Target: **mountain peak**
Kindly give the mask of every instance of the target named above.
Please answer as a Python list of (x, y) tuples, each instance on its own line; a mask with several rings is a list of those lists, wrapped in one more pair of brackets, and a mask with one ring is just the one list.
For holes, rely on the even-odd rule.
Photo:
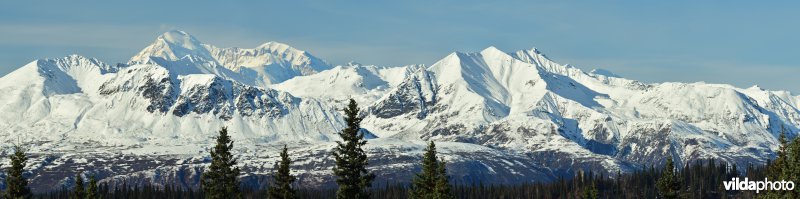
[(537, 48), (533, 47), (532, 48), (527, 50), (529, 52), (531, 52), (537, 54), (541, 54), (543, 55)]
[(754, 90), (764, 91), (764, 89), (758, 85), (754, 85), (750, 87), (747, 89)]
[(494, 46), (490, 46), (480, 52), (484, 59), (488, 58), (492, 59), (507, 60), (513, 59), (513, 57), (507, 53), (499, 49)]
[[(264, 49), (269, 49), (275, 51), (281, 50), (279, 51), (291, 50), (300, 51), (296, 49), (287, 44), (273, 41), (270, 41), (258, 46), (257, 48)], [(301, 52), (305, 52), (303, 51), (301, 51)]]
[(202, 43), (193, 36), (183, 31), (179, 30), (172, 30), (164, 33), (157, 38), (157, 40), (182, 47), (187, 49), (194, 50), (199, 49), (197, 48), (202, 48)]
[(293, 47), (287, 44), (273, 41), (272, 41), (265, 43), (256, 47), (256, 49), (265, 50), (271, 53), (272, 54), (280, 56), (299, 57), (309, 57), (309, 58), (313, 57), (312, 55), (303, 50), (300, 50)]
[(541, 57), (547, 59), (549, 59), (546, 55), (536, 48), (535, 47), (531, 47), (533, 48), (525, 50), (520, 50), (514, 53), (516, 54), (520, 57)]
[(613, 77), (620, 78), (622, 77), (612, 72), (605, 69), (599, 68), (597, 68), (592, 70), (589, 72), (593, 74), (602, 75), (608, 77)]
[(481, 51), (482, 52), (503, 52), (497, 48), (498, 47), (492, 46), (490, 46)]
[(208, 60), (213, 60), (210, 54), (203, 44), (193, 36), (183, 31), (177, 30), (171, 30), (173, 31), (168, 31), (157, 37), (155, 41), (136, 55), (131, 58), (130, 62), (147, 62), (152, 57), (159, 57), (168, 60), (178, 60), (187, 56), (191, 56)]
[(349, 61), (349, 62), (344, 65), (347, 66), (359, 66), (364, 65), (360, 63), (355, 61)]
[(263, 86), (287, 80), (299, 75), (307, 75), (332, 68), (328, 63), (311, 55), (305, 51), (296, 49), (286, 44), (275, 42), (267, 42), (255, 48), (241, 48), (237, 47), (221, 48), (201, 42), (193, 36), (183, 31), (175, 30), (163, 33), (151, 44), (130, 59), (129, 64), (146, 64), (151, 63), (163, 66), (176, 70), (175, 74), (213, 73), (224, 77), (237, 78), (251, 85)]

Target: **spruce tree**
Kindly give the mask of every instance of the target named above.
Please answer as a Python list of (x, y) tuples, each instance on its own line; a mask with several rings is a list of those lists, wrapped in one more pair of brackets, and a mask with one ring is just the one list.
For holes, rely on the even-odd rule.
[(428, 199), (448, 199), (453, 197), (446, 172), (446, 165), (443, 160), (439, 160), (436, 154), (435, 142), (431, 141), (426, 149), (425, 153), (422, 160), (422, 170), (420, 173), (416, 174), (412, 182), (411, 188), (409, 191), (409, 198)]
[(28, 186), (28, 182), (23, 175), (24, 169), (25, 164), (28, 159), (23, 148), (18, 145), (13, 146), (14, 152), (10, 157), (11, 161), (11, 167), (8, 168), (6, 180), (5, 184), (6, 184), (5, 198), (31, 198), (31, 194), (30, 190)]
[(776, 158), (773, 162), (768, 169), (768, 177), (773, 179), (777, 179), (781, 177), (786, 169), (788, 162), (788, 153), (787, 149), (789, 147), (784, 128), (782, 126), (779, 138), (779, 144), (780, 144), (778, 153)]
[(584, 188), (583, 197), (581, 198), (588, 199), (598, 199), (599, 197), (599, 191), (597, 187), (596, 183), (593, 179), (591, 186)]
[(340, 199), (355, 199), (370, 198), (365, 189), (370, 188), (375, 175), (365, 170), (368, 163), (367, 155), (362, 148), (367, 142), (364, 138), (363, 133), (360, 133), (360, 123), (363, 119), (358, 116), (360, 110), (355, 100), (350, 99), (349, 103), (344, 110), (345, 120), (347, 127), (340, 132), (341, 141), (336, 141), (337, 145), (333, 152), (335, 163), (333, 170), (337, 177), (336, 182), (339, 186), (336, 197)]
[[(790, 163), (787, 169), (786, 179), (781, 179), (783, 180), (795, 182), (795, 183), (800, 182), (800, 136), (796, 136), (793, 140), (788, 148), (788, 158), (787, 158)], [(800, 188), (794, 188), (793, 192), (786, 191), (788, 196), (796, 198), (800, 198)]]
[(437, 179), (435, 188), (435, 192), (436, 194), (434, 198), (439, 199), (450, 199), (455, 198), (451, 190), (451, 187), (449, 183), (449, 177), (447, 176), (446, 169), (446, 164), (443, 159), (440, 159), (438, 163), (437, 174)]
[(416, 174), (412, 182), (412, 185), (410, 191), (410, 198), (415, 199), (423, 199), (434, 198), (437, 182), (438, 184), (439, 171), (438, 167), (439, 167), (438, 159), (436, 156), (436, 149), (435, 145), (433, 141), (431, 141), (428, 146), (423, 156), (422, 163), (422, 170), (420, 173)]
[(84, 186), (84, 181), (82, 177), (80, 172), (76, 174), (76, 178), (75, 186), (72, 193), (72, 198), (78, 199), (82, 199), (86, 198), (86, 194)]
[[(780, 145), (778, 150), (776, 159), (767, 165), (766, 172), (766, 177), (771, 180), (777, 181), (784, 180), (788, 180), (787, 178), (790, 173), (790, 168), (792, 165), (790, 158), (790, 145), (788, 142), (785, 132), (785, 129), (782, 125), (778, 141)], [(763, 193), (756, 196), (759, 198), (781, 198), (789, 196), (788, 192), (784, 191), (778, 191), (768, 190)]]
[(87, 188), (87, 194), (86, 198), (89, 199), (98, 199), (99, 197), (98, 187), (96, 178), (95, 176), (91, 176), (90, 178), (89, 185)]
[(231, 152), (234, 143), (229, 135), (226, 127), (223, 127), (216, 138), (216, 144), (214, 148), (210, 150), (210, 156), (212, 160), (211, 165), (203, 172), (201, 179), (201, 186), (203, 190), (205, 198), (217, 199), (226, 198), (241, 198), (241, 193), (239, 187), (239, 182), (237, 178), (240, 172), (239, 168), (234, 165), (236, 165), (236, 161)]
[(675, 173), (675, 167), (672, 159), (669, 155), (667, 158), (666, 164), (663, 169), (661, 175), (656, 184), (660, 195), (664, 198), (669, 199), (679, 198), (681, 196), (680, 192), (681, 184), (682, 183), (679, 176)]
[(281, 199), (289, 199), (296, 198), (296, 190), (292, 188), (291, 184), (296, 180), (296, 177), (290, 174), (290, 168), (291, 160), (288, 155), (288, 150), (285, 144), (282, 151), (280, 154), (281, 159), (277, 165), (276, 171), (273, 175), (273, 181), (268, 191), (270, 198)]
[[(787, 181), (798, 182), (798, 176), (800, 176), (800, 171), (798, 167), (800, 164), (800, 157), (798, 153), (800, 150), (800, 146), (797, 142), (797, 136), (792, 142), (788, 142), (785, 135), (785, 130), (786, 129), (782, 128), (781, 135), (781, 141), (782, 160), (784, 161), (780, 168), (774, 172), (778, 174), (776, 178), (770, 178), (770, 180), (777, 181)], [(769, 192), (765, 195), (775, 195), (782, 196), (782, 198), (800, 198), (800, 191), (797, 187), (792, 191), (772, 191), (770, 194)]]

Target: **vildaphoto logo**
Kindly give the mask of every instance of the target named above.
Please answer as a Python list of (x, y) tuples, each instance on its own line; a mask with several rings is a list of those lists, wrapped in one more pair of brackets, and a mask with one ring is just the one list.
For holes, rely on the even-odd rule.
[(729, 181), (724, 181), (723, 183), (726, 190), (756, 191), (757, 194), (761, 191), (771, 191), (769, 190), (778, 191), (789, 191), (794, 190), (795, 185), (793, 181), (783, 181), (785, 180), (777, 181), (770, 181), (766, 178), (762, 181), (750, 181), (746, 176), (742, 182), (737, 176)]

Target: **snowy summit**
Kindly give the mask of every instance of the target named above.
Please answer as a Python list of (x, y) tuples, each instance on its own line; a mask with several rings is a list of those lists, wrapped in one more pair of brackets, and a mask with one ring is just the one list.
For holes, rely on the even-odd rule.
[(515, 183), (536, 180), (549, 181), (586, 168), (604, 172), (631, 171), (653, 164), (660, 164), (665, 156), (673, 157), (680, 165), (690, 161), (713, 158), (732, 163), (762, 163), (775, 155), (782, 127), (790, 137), (796, 136), (800, 125), (800, 97), (785, 92), (717, 84), (672, 82), (651, 84), (623, 78), (601, 69), (588, 72), (553, 61), (536, 49), (506, 52), (494, 47), (471, 53), (453, 52), (436, 62), (402, 66), (376, 66), (353, 63), (335, 66), (309, 53), (278, 42), (270, 42), (251, 48), (221, 48), (206, 44), (183, 31), (171, 31), (163, 34), (124, 64), (112, 65), (78, 55), (33, 61), (0, 79), (0, 125), (4, 130), (0, 140), (7, 145), (20, 141), (31, 148), (33, 167), (43, 170), (32, 177), (36, 189), (46, 190), (66, 182), (58, 173), (79, 166), (91, 171), (110, 183), (152, 181), (156, 182), (181, 181), (186, 187), (198, 187), (198, 177), (193, 170), (208, 164), (206, 152), (217, 130), (226, 125), (237, 144), (241, 167), (248, 173), (243, 182), (261, 186), (276, 157), (264, 157), (288, 143), (298, 168), (303, 168), (299, 183), (310, 186), (331, 186), (329, 152), (344, 125), (340, 111), (347, 99), (353, 98), (361, 105), (363, 133), (369, 134), (370, 167), (380, 168), (379, 179), (409, 180), (413, 164), (428, 140), (436, 141), (442, 157), (451, 164), (453, 182), (489, 181), (499, 183)]

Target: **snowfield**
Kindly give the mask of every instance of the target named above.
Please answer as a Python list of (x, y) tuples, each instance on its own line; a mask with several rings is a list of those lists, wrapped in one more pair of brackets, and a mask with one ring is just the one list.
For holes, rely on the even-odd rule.
[(82, 171), (112, 184), (173, 183), (196, 189), (203, 166), (209, 164), (207, 154), (217, 130), (224, 126), (230, 127), (242, 170), (242, 181), (248, 186), (265, 186), (280, 147), (287, 143), (301, 186), (328, 187), (333, 185), (331, 151), (344, 125), (340, 110), (348, 98), (359, 101), (364, 119), (362, 126), (370, 139), (366, 149), (370, 155), (370, 169), (378, 174), (376, 184), (408, 182), (428, 140), (436, 142), (455, 183), (515, 183), (552, 180), (582, 170), (604, 173), (626, 172), (663, 162), (670, 155), (681, 165), (691, 161), (713, 158), (742, 165), (763, 163), (775, 156), (781, 129), (790, 137), (796, 137), (800, 124), (800, 97), (785, 91), (769, 91), (757, 87), (741, 88), (720, 84), (670, 82), (650, 84), (624, 78), (602, 69), (586, 72), (574, 67), (556, 63), (535, 49), (507, 53), (492, 46), (475, 53), (455, 52), (430, 65), (377, 66), (354, 63), (334, 66), (308, 53), (277, 42), (269, 42), (254, 48), (220, 48), (203, 43), (183, 31), (169, 31), (126, 63), (113, 65), (77, 55), (33, 61), (0, 79), (0, 139), (7, 150), (13, 143), (29, 147), (32, 158), (28, 166), (36, 191), (52, 190), (71, 185), (74, 171)]

